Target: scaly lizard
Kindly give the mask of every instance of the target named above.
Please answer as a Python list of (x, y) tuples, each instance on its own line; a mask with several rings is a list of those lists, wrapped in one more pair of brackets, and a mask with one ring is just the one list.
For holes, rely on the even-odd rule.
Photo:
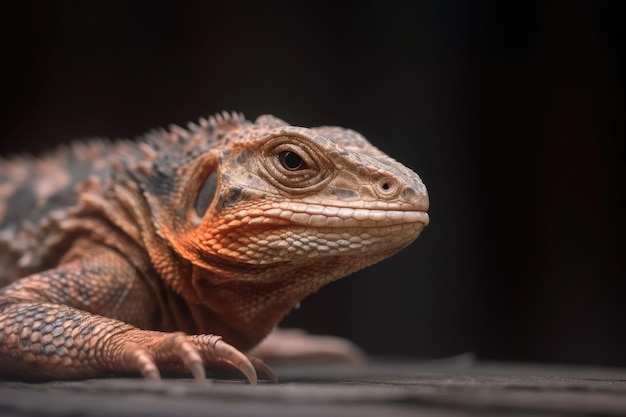
[(182, 127), (154, 131), (135, 141), (90, 141), (77, 143), (39, 157), (20, 157), (0, 161), (0, 287), (0, 369), (0, 376), (33, 380), (90, 378), (113, 374), (138, 374), (157, 380), (163, 371), (188, 372), (201, 381), (207, 369), (225, 365), (237, 368), (254, 384), (258, 373), (274, 378), (270, 368), (248, 353), (304, 298), (326, 284), (394, 254), (415, 240), (429, 221), (427, 191), (417, 174), (375, 148), (357, 132), (339, 127), (304, 128), (291, 126), (272, 116), (260, 116), (253, 124), (240, 114), (223, 113)]

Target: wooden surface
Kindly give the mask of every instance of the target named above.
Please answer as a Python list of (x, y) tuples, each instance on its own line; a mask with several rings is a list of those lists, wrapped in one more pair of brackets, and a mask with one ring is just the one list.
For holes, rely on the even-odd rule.
[(365, 366), (356, 368), (333, 364), (275, 365), (274, 369), (282, 380), (277, 384), (263, 383), (253, 387), (240, 380), (209, 380), (201, 384), (189, 379), (166, 379), (157, 383), (138, 379), (110, 378), (84, 381), (39, 383), (35, 384), (0, 380), (0, 416), (171, 416), (337, 416), (388, 417), (403, 416), (528, 415), (533, 416), (626, 415), (626, 369), (507, 363), (476, 362), (470, 355), (441, 360), (429, 361), (374, 361)]

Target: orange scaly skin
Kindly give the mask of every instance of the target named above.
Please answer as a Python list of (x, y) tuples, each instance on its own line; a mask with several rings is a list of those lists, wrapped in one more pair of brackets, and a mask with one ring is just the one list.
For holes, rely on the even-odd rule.
[[(261, 116), (253, 123), (236, 114), (223, 113), (187, 126), (154, 131), (136, 141), (79, 143), (38, 158), (0, 160), (0, 302), (0, 376), (27, 379), (74, 379), (135, 372), (156, 380), (162, 371), (188, 372), (200, 380), (205, 378), (205, 368), (227, 364), (240, 370), (254, 384), (258, 371), (273, 379), (273, 373), (260, 360), (245, 354), (258, 345), (296, 304), (326, 284), (394, 254), (411, 243), (428, 223), (428, 193), (416, 173), (382, 153), (356, 132), (338, 127), (303, 128), (290, 126), (273, 116)], [(286, 356), (264, 344), (256, 351), (265, 356)]]

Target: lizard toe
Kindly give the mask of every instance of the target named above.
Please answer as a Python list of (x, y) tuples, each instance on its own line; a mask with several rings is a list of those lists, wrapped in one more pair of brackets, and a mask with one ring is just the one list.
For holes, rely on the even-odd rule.
[(156, 380), (162, 379), (155, 361), (154, 357), (150, 351), (137, 343), (130, 343), (123, 345), (123, 346), (120, 352), (121, 361), (123, 370), (137, 370), (145, 379)]
[(247, 356), (231, 345), (223, 341), (220, 336), (212, 335), (196, 335), (188, 337), (195, 345), (201, 353), (205, 355), (206, 362), (211, 363), (217, 363), (228, 364), (243, 373), (251, 384), (257, 384), (257, 373), (255, 367), (251, 361)]
[(187, 335), (181, 332), (176, 332), (167, 336), (166, 339), (157, 344), (153, 349), (154, 354), (157, 362), (173, 362), (178, 361), (182, 362), (186, 369), (188, 369), (196, 380), (203, 381), (206, 377), (203, 359), (196, 346), (188, 339)]

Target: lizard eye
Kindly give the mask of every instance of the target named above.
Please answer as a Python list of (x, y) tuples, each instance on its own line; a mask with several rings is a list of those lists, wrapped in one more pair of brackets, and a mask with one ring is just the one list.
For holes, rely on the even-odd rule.
[(299, 155), (294, 152), (288, 151), (282, 151), (279, 155), (279, 160), (281, 164), (285, 169), (293, 171), (306, 168), (306, 165), (303, 160)]
[(266, 179), (282, 190), (292, 193), (308, 192), (317, 187), (322, 187), (332, 179), (332, 165), (322, 150), (305, 137), (279, 135), (268, 139), (259, 150), (259, 159)]

